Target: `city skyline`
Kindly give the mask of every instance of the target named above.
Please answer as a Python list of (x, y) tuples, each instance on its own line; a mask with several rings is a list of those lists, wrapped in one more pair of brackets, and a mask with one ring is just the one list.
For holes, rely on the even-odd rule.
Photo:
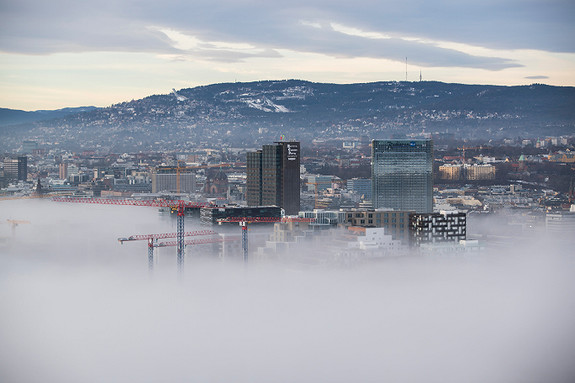
[(292, 2), (288, 4), (249, 2), (221, 2), (216, 4), (196, 0), (185, 4), (171, 1), (160, 3), (103, 1), (96, 6), (83, 2), (56, 1), (48, 3), (30, 0), (6, 3), (1, 6), (0, 21), (0, 107), (27, 110), (52, 109), (85, 105), (103, 106), (180, 89), (220, 82), (276, 80), (295, 78), (317, 82), (350, 83), (380, 81), (418, 81), (421, 76), (425, 80), (474, 84), (515, 85), (542, 83), (553, 85), (575, 85), (575, 47), (571, 37), (575, 31), (571, 22), (574, 6), (568, 1), (537, 1), (528, 3), (511, 0), (499, 2), (427, 2), (416, 0), (398, 3), (391, 1), (376, 2), (364, 1), (350, 5), (343, 2)]

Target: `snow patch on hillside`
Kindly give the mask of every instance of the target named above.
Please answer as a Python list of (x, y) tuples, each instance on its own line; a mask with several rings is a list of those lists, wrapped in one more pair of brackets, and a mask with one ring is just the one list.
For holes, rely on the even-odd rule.
[(245, 103), (249, 107), (264, 111), (264, 112), (281, 113), (287, 113), (291, 111), (284, 106), (276, 104), (266, 97), (263, 98), (253, 99), (240, 99), (240, 101)]

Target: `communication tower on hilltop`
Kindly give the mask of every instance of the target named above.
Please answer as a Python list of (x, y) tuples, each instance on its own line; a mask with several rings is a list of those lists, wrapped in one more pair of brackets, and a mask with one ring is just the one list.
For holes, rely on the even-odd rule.
[(406, 67), (405, 76), (405, 80), (407, 83), (408, 79), (408, 76), (407, 57), (405, 59), (405, 69)]

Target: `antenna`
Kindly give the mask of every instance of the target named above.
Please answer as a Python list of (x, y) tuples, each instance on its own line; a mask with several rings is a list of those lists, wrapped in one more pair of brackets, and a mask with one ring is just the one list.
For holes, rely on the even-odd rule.
[(405, 75), (405, 80), (407, 83), (408, 78), (407, 63), (407, 56), (405, 59), (406, 72)]
[(420, 69), (420, 74), (419, 79), (420, 83), (422, 80), (422, 73)]

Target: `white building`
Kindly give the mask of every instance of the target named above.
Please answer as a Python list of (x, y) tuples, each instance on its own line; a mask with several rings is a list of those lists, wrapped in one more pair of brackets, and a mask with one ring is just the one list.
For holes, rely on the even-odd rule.
[(575, 204), (571, 205), (570, 212), (557, 212), (547, 213), (545, 218), (545, 222), (546, 230), (549, 235), (557, 236), (557, 239), (562, 239), (566, 240), (575, 241)]

